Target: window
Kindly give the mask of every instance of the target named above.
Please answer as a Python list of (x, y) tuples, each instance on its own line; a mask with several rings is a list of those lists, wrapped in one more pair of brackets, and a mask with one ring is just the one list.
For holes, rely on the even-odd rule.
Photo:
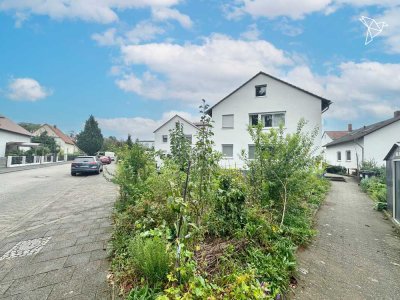
[(250, 125), (252, 126), (256, 126), (258, 123), (258, 116), (257, 114), (254, 114), (250, 115)]
[(233, 128), (234, 126), (234, 115), (232, 114), (228, 115), (222, 115), (222, 128)]
[(346, 152), (346, 159), (347, 161), (351, 161), (351, 152), (352, 151), (348, 150)]
[(190, 144), (192, 144), (192, 135), (191, 134), (189, 135), (185, 135), (185, 137)]
[(163, 135), (162, 138), (163, 143), (167, 143), (168, 141), (168, 135)]
[(281, 125), (285, 126), (285, 113), (278, 112), (280, 113), (271, 113), (255, 114), (251, 114), (250, 117), (250, 125), (252, 126), (256, 126), (260, 119), (264, 128), (278, 127)]
[(341, 161), (341, 153), (339, 150), (337, 153), (337, 161)]
[(233, 145), (231, 144), (223, 144), (222, 147), (222, 151), (223, 157), (230, 158), (234, 157), (233, 156)]
[(255, 145), (248, 145), (248, 159), (255, 159)]
[(266, 90), (267, 86), (266, 84), (264, 85), (259, 85), (255, 86), (255, 93), (256, 97), (265, 97), (266, 95)]

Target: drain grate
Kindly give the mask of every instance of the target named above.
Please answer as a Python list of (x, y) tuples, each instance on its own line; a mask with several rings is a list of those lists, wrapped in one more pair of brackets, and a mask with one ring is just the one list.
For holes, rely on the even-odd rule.
[(52, 237), (47, 237), (43, 238), (40, 238), (18, 242), (15, 246), (8, 251), (2, 256), (0, 257), (0, 261), (7, 259), (10, 259), (19, 257), (23, 257), (35, 254), (39, 252), (49, 241)]

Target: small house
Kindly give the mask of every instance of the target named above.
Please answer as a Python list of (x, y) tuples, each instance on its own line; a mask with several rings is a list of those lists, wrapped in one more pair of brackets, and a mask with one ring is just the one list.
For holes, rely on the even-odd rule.
[(385, 158), (386, 164), (386, 169), (387, 191), (387, 207), (388, 211), (393, 215), (394, 220), (400, 224), (400, 141), (399, 143), (394, 144)]

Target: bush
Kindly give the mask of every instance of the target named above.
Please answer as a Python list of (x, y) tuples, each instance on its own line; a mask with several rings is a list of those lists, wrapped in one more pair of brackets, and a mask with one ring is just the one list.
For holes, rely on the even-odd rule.
[(387, 202), (387, 189), (386, 184), (382, 183), (379, 177), (372, 177), (370, 178), (362, 179), (360, 183), (360, 187), (362, 191), (368, 194), (375, 202), (375, 206), (377, 210), (382, 210), (386, 208)]
[(336, 166), (330, 165), (326, 167), (326, 171), (327, 173), (343, 175), (347, 174), (347, 169), (345, 167), (341, 166)]
[(168, 272), (169, 272), (171, 265), (171, 256), (168, 250), (165, 242), (158, 237), (148, 238), (144, 238), (137, 236), (129, 243), (129, 255), (137, 275), (142, 276), (150, 286), (155, 286), (166, 281)]

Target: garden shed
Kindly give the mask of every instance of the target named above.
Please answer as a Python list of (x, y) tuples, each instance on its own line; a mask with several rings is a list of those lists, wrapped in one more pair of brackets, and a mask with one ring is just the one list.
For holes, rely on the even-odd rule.
[(394, 144), (385, 158), (386, 163), (387, 197), (387, 203), (388, 211), (392, 213), (394, 220), (400, 223), (400, 141), (399, 143)]

